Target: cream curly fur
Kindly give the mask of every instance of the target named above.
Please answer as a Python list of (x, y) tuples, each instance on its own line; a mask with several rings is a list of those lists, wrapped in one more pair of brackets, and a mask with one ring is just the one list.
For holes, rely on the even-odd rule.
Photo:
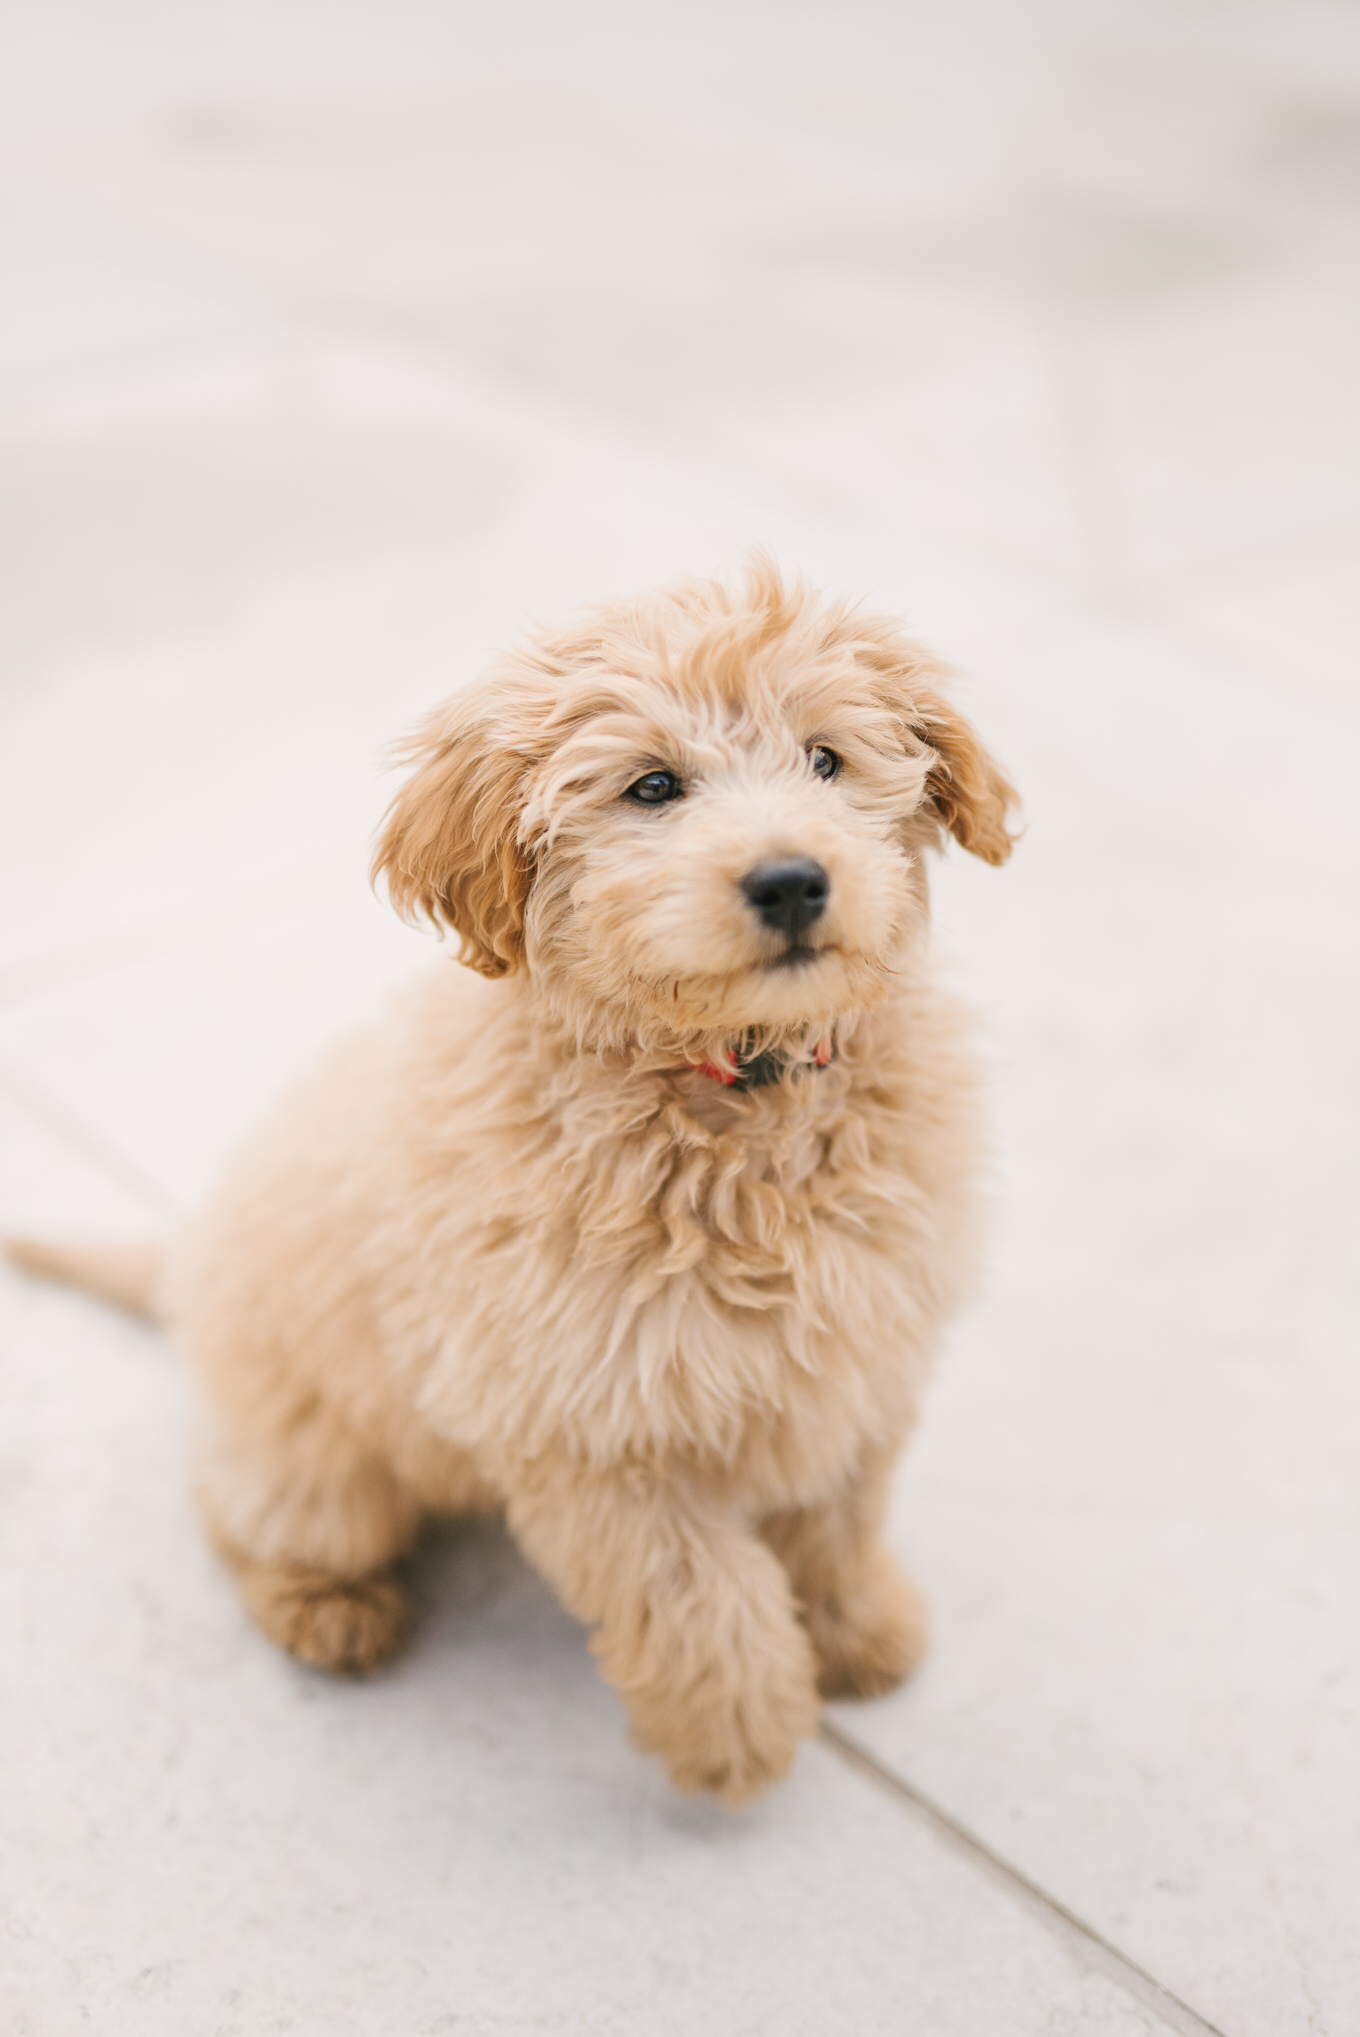
[[(881, 1692), (908, 1672), (923, 1645), (922, 1605), (879, 1539), (891, 1469), (913, 1421), (930, 1350), (966, 1275), (979, 1132), (966, 1023), (928, 978), (925, 855), (948, 833), (992, 863), (1006, 858), (1011, 788), (943, 695), (940, 670), (893, 625), (821, 601), (758, 565), (741, 591), (694, 585), (605, 611), (521, 650), (439, 710), (409, 749), (415, 769), (390, 811), (376, 860), (397, 906), (455, 929), (467, 970), (439, 964), (382, 1023), (344, 1043), (283, 1102), (167, 1256), (159, 1305), (197, 1366), (211, 1420), (198, 1483), (208, 1525), (264, 1631), (308, 1662), (366, 1669), (399, 1645), (406, 1608), (395, 1565), (427, 1516), (503, 1508), (523, 1550), (584, 1622), (642, 1748), (660, 1754), (677, 1784), (741, 1802), (784, 1773), (824, 1694)], [(791, 966), (739, 888), (748, 869), (781, 854), (815, 857), (831, 880), (811, 959)], [(743, 1043), (789, 1057), (781, 1080), (743, 1093), (703, 1073)], [(685, 796), (650, 810), (622, 796), (643, 772), (674, 770)], [(813, 774), (815, 744), (844, 759), (834, 780)], [(130, 1279), (86, 1271), (126, 1302)], [(820, 1072), (803, 1064), (829, 1039), (836, 1058)]]

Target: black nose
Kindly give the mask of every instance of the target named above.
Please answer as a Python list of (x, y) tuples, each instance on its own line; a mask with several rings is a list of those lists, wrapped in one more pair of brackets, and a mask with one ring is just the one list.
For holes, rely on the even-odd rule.
[(824, 868), (811, 858), (801, 857), (756, 866), (741, 881), (741, 887), (747, 899), (767, 927), (782, 934), (795, 944), (823, 912), (830, 892), (830, 881)]

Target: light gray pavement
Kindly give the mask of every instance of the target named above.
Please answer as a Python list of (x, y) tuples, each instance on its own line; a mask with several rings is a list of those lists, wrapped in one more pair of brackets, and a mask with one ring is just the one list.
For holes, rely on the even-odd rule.
[(724, 2037), (1121, 2037), (1213, 2027), (1229, 2037), (1343, 2037), (1360, 2027), (1360, 1111), (1357, 1107), (1360, 16), (1342, 3), (608, 8), (61, 0), (8, 17), (0, 66), (0, 1223), (58, 1231), (143, 1229), (189, 1203), (245, 1120), (289, 1069), (428, 954), (364, 890), (384, 746), (530, 615), (735, 561), (753, 539), (816, 580), (904, 612), (965, 670), (968, 702), (1025, 791), (1030, 832), (1005, 873), (951, 863), (939, 880), (940, 942), (988, 1021), (997, 1073), (997, 1233), (988, 1288), (955, 1332), (899, 1496), (895, 1533), (936, 1605), (936, 1650), (909, 1688), (874, 1707), (843, 1707), (781, 1791), (736, 1817), (681, 1799), (633, 1752), (579, 1633), (496, 1532), (447, 1537), (423, 1559), (419, 1642), (396, 1671), (359, 1688), (306, 1675), (256, 1637), (199, 1538), (185, 1494), (186, 1382), (159, 1339), (72, 1296), (0, 1279), (0, 2022), (10, 2031), (391, 2037), (567, 2031)]

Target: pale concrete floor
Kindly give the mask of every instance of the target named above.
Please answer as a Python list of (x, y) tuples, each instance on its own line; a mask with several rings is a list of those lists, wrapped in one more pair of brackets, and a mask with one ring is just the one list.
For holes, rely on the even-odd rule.
[(1006, 873), (952, 864), (940, 881), (942, 938), (989, 1020), (997, 1064), (999, 1223), (990, 1287), (955, 1334), (901, 1493), (896, 1532), (938, 1609), (934, 1657), (900, 1696), (839, 1713), (782, 1790), (739, 1817), (677, 1799), (637, 1755), (575, 1629), (497, 1534), (450, 1536), (424, 1560), (419, 1644), (392, 1675), (352, 1688), (299, 1672), (249, 1630), (185, 1500), (185, 1383), (159, 1340), (72, 1296), (3, 1281), (0, 2009), (14, 2033), (784, 2033), (986, 2037), (1185, 2031), (1340, 2037), (1360, 2026), (1360, 1426), (1356, 953), (1360, 20), (1348, 5), (1043, 4), (633, 8), (59, 0), (12, 16), (0, 62), (0, 660), (0, 1221), (56, 1229), (140, 1228), (187, 1203), (277, 1077), (421, 954), (364, 888), (382, 747), (521, 621), (734, 559), (755, 538), (815, 579), (904, 611), (968, 672), (971, 707), (1027, 793), (1029, 836)]

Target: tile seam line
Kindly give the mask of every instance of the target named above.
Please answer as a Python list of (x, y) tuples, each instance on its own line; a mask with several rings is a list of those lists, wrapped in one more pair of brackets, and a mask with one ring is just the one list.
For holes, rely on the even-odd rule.
[(1226, 2037), (1226, 2033), (1212, 2023), (929, 1797), (857, 1742), (841, 1727), (823, 1718), (817, 1737), (850, 1767), (905, 1808), (953, 1850), (1017, 1900), (1088, 1965), (1098, 1968), (1183, 2037)]
[(0, 1061), (0, 1091), (52, 1133), (143, 1203), (163, 1221), (170, 1221), (176, 1213), (170, 1192), (79, 1119), (67, 1112), (44, 1092)]

